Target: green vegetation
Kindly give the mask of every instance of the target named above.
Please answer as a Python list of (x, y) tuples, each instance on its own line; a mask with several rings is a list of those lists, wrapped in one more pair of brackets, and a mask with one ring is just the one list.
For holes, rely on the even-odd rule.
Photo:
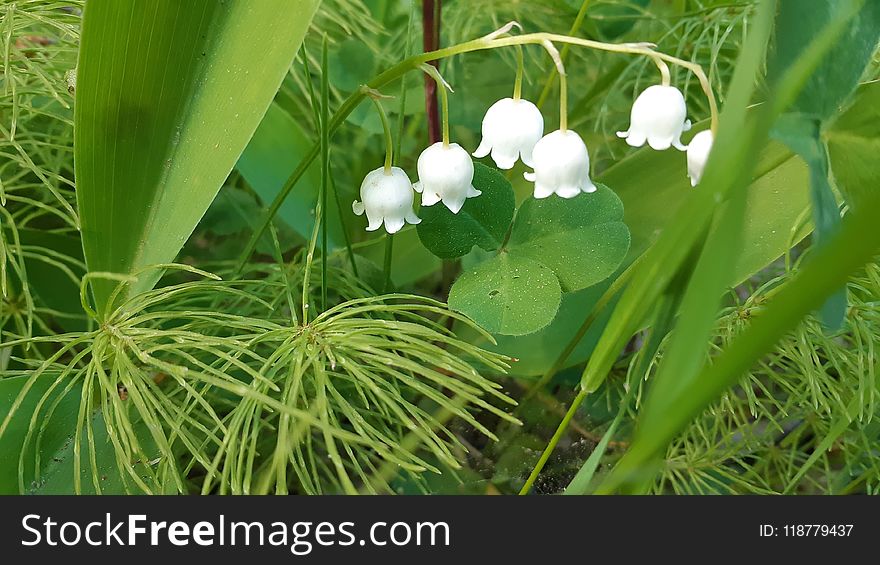
[[(424, 19), (421, 3), (377, 0), (154, 0), (13, 0), (0, 5), (0, 450), (0, 493), (471, 493), (873, 494), (880, 492), (880, 197), (877, 152), (880, 135), (880, 8), (871, 0), (817, 1), (808, 11), (793, 0), (582, 0), (513, 2), (451, 0)], [(665, 101), (642, 93), (653, 84), (667, 87)], [(697, 134), (710, 136), (706, 155), (697, 155)], [(421, 50), (438, 32), (437, 51)]]

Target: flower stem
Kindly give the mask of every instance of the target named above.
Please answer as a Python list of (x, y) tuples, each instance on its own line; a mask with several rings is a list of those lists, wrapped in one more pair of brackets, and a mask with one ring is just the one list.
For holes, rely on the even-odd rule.
[[(581, 26), (586, 15), (587, 9), (591, 3), (591, 0), (583, 0), (582, 4), (568, 33), (569, 36), (573, 36)], [(545, 81), (544, 87), (540, 95), (536, 104), (537, 108), (542, 108), (551, 91), (553, 75), (557, 72), (555, 66), (551, 70)], [(570, 44), (564, 44), (560, 53), (560, 57), (563, 63), (571, 46)]]
[(385, 139), (386, 151), (384, 166), (385, 175), (390, 175), (394, 157), (393, 140), (387, 115), (379, 100), (374, 96), (370, 97), (376, 108), (379, 115), (382, 126)]
[(382, 292), (383, 294), (389, 292), (391, 285), (391, 272), (393, 252), (393, 244), (394, 234), (388, 233), (386, 239), (383, 274), (383, 287)]
[(518, 494), (523, 495), (527, 495), (548, 460), (554, 449), (567, 429), (568, 425), (573, 418), (579, 407), (588, 394), (586, 389), (582, 389), (575, 398), (552, 437), (535, 466), (533, 470)]
[(517, 101), (521, 99), (524, 70), (524, 54), (522, 45), (517, 45), (517, 66), (516, 77), (514, 86), (513, 99)]
[(328, 309), (327, 288), (328, 222), (324, 216), (328, 208), (327, 201), (329, 186), (329, 81), (328, 54), (328, 41), (326, 33), (323, 38), (322, 47), (321, 110), (321, 150), (322, 156), (321, 179), (321, 216), (316, 216), (316, 220), (321, 226), (321, 283), (322, 311)]
[(450, 140), (449, 129), (448, 92), (442, 85), (437, 85), (440, 90), (441, 100), (442, 137), (443, 146), (448, 148)]
[[(330, 177), (328, 187), (332, 193), (336, 204), (338, 218), (352, 271), (357, 278), (358, 272), (356, 261), (354, 255), (350, 238), (342, 211), (343, 207), (339, 195), (332, 177)], [(309, 66), (309, 60), (306, 45), (302, 44), (303, 74), (303, 78), (306, 85), (314, 116), (315, 129), (320, 131), (321, 117), (321, 112), (313, 86)]]
[[(400, 103), (398, 116), (396, 146), (395, 144), (394, 158), (398, 160), (400, 159), (401, 146), (404, 135), (405, 116), (406, 114), (407, 86), (406, 75), (401, 76), (400, 95)], [(407, 26), (404, 56), (406, 58), (410, 57), (412, 51), (413, 31), (416, 8), (415, 2), (411, 0), (410, 5), (409, 19)]]
[(449, 138), (448, 95), (447, 90), (452, 90), (448, 83), (442, 77), (439, 72), (434, 66), (427, 64), (421, 65), (422, 70), (434, 80), (440, 93), (441, 105), (442, 127), (442, 139), (444, 148), (449, 146)]
[(543, 40), (541, 44), (547, 51), (555, 65), (559, 76), (560, 90), (560, 130), (563, 132), (567, 131), (567, 75), (560, 54), (551, 41), (547, 40)]
[(666, 87), (670, 86), (671, 82), (671, 76), (669, 67), (666, 62), (659, 58), (660, 57), (651, 57), (661, 74), (661, 84)]

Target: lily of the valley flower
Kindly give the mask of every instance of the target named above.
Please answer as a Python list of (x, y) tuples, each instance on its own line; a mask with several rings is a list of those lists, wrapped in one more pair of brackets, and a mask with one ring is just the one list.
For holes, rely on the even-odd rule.
[(368, 221), (367, 231), (377, 230), (384, 223), (386, 231), (390, 234), (396, 233), (404, 226), (405, 222), (412, 224), (418, 224), (421, 220), (414, 214), (413, 205), (414, 196), (412, 184), (406, 173), (398, 167), (392, 167), (386, 170), (383, 166), (368, 173), (364, 179), (360, 188), (360, 195), (363, 202), (354, 201), (352, 205), (353, 212), (359, 216), (366, 213)]
[(536, 199), (546, 198), (554, 193), (563, 198), (573, 198), (582, 192), (589, 193), (598, 190), (589, 177), (589, 157), (587, 149), (581, 137), (572, 130), (557, 130), (545, 136), (535, 145), (533, 154), (534, 166), (534, 173), (524, 173), (525, 179), (535, 182), (534, 195)]
[(482, 123), (482, 141), (473, 155), (478, 158), (484, 157), (490, 153), (497, 166), (502, 169), (511, 169), (519, 157), (527, 166), (533, 166), (533, 149), (543, 134), (544, 121), (540, 111), (533, 103), (522, 99), (504, 98), (493, 104), (486, 113)]
[(444, 146), (444, 142), (437, 142), (425, 149), (418, 158), (417, 166), (419, 181), (413, 187), (417, 192), (422, 193), (422, 206), (431, 206), (440, 201), (452, 212), (457, 214), (467, 198), (479, 196), (481, 192), (473, 187), (474, 166), (470, 156), (459, 144), (453, 143)]
[(655, 85), (647, 88), (640, 94), (632, 106), (629, 131), (617, 132), (618, 137), (625, 138), (629, 146), (640, 147), (647, 142), (654, 150), (664, 150), (672, 146), (683, 151), (687, 149), (680, 141), (681, 134), (691, 128), (690, 120), (686, 120), (686, 105), (683, 95), (677, 88), (670, 86)]
[(698, 133), (693, 137), (687, 148), (687, 162), (688, 174), (692, 186), (696, 186), (700, 180), (712, 147), (714, 139), (713, 133), (709, 129)]

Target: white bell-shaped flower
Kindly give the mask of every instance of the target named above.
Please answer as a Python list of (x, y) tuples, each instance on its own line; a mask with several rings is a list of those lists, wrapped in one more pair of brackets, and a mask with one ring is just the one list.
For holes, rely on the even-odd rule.
[(422, 193), (422, 206), (431, 206), (441, 201), (452, 212), (457, 214), (467, 198), (479, 196), (481, 192), (473, 187), (474, 166), (470, 156), (460, 145), (454, 143), (444, 146), (443, 142), (437, 142), (425, 149), (418, 158), (417, 167), (419, 180), (413, 187), (417, 192)]
[(533, 103), (522, 99), (504, 98), (493, 104), (487, 111), (482, 123), (482, 141), (473, 155), (479, 159), (491, 153), (491, 157), (500, 169), (511, 169), (519, 157), (528, 166), (533, 167), (533, 149), (543, 134), (544, 121), (540, 111)]
[(683, 151), (687, 149), (680, 141), (681, 134), (690, 129), (691, 123), (686, 118), (686, 103), (681, 91), (671, 86), (653, 85), (644, 90), (638, 97), (632, 106), (629, 130), (617, 133), (618, 137), (625, 138), (628, 145), (641, 148), (646, 142), (655, 150), (664, 150), (672, 146)]
[(714, 141), (714, 137), (710, 129), (698, 133), (693, 137), (687, 148), (687, 164), (688, 174), (692, 186), (696, 186), (700, 180)]
[(535, 183), (534, 198), (540, 199), (556, 194), (563, 198), (573, 198), (582, 192), (589, 193), (598, 190), (589, 177), (590, 162), (587, 149), (581, 137), (572, 130), (556, 130), (542, 138), (535, 146), (533, 154), (534, 166), (534, 173), (525, 173), (524, 178)]
[(363, 202), (354, 201), (352, 205), (353, 212), (359, 216), (366, 213), (368, 221), (367, 231), (377, 230), (384, 223), (386, 231), (390, 234), (396, 233), (404, 226), (405, 222), (412, 224), (418, 224), (421, 220), (414, 214), (413, 205), (414, 196), (412, 184), (406, 173), (398, 167), (391, 167), (387, 172), (383, 166), (368, 173), (364, 179), (360, 188), (360, 195)]

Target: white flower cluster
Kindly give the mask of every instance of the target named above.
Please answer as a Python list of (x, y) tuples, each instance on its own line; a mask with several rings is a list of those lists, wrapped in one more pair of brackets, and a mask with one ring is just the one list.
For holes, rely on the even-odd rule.
[[(544, 121), (540, 111), (533, 103), (523, 99), (505, 98), (493, 104), (486, 113), (482, 123), (482, 140), (473, 155), (479, 158), (489, 155), (500, 169), (511, 169), (518, 159), (534, 170), (523, 175), (534, 184), (534, 197), (540, 199), (555, 195), (566, 199), (597, 190), (590, 177), (590, 162), (588, 150), (582, 138), (574, 130), (560, 129), (544, 135)], [(396, 233), (405, 223), (418, 224), (420, 220), (413, 211), (414, 190), (422, 195), (422, 206), (431, 206), (441, 202), (453, 213), (459, 213), (467, 198), (477, 197), (482, 193), (473, 187), (474, 166), (466, 150), (456, 143), (437, 142), (424, 150), (419, 157), (417, 167), (419, 180), (413, 185), (404, 171), (396, 167), (375, 169), (366, 176), (360, 188), (361, 201), (353, 204), (354, 213), (367, 214), (369, 232), (384, 225), (388, 233)], [(713, 143), (713, 134), (709, 130), (698, 133), (687, 147), (681, 143), (681, 135), (691, 127), (682, 93), (676, 87), (655, 85), (644, 90), (633, 103), (629, 130), (616, 134), (633, 147), (641, 147), (646, 143), (655, 150), (665, 150), (671, 147), (687, 152), (687, 168), (692, 187), (698, 183)]]
[(630, 146), (641, 147), (646, 143), (655, 150), (665, 150), (671, 146), (687, 152), (687, 167), (692, 186), (697, 186), (708, 158), (714, 139), (713, 133), (709, 129), (696, 134), (688, 146), (684, 146), (680, 140), (682, 133), (687, 131), (692, 127), (690, 121), (686, 119), (686, 106), (684, 96), (677, 88), (670, 86), (655, 85), (647, 88), (640, 94), (634, 103), (631, 111), (630, 128), (624, 132), (617, 132), (618, 137), (625, 139)]

